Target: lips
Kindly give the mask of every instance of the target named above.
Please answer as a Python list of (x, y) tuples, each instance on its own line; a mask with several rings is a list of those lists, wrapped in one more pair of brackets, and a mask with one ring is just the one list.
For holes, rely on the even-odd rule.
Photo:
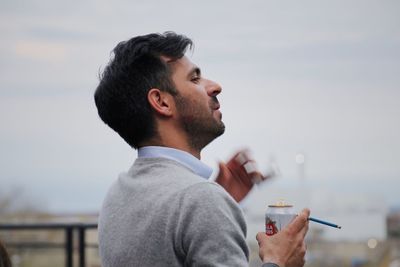
[(217, 104), (212, 107), (213, 113), (215, 112), (219, 118), (220, 119), (222, 119), (222, 114), (220, 110), (219, 111), (220, 107), (220, 104), (219, 103)]

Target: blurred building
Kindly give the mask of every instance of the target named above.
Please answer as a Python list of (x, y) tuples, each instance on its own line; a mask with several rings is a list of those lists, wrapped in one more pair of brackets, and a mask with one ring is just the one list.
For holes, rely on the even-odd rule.
[(387, 215), (386, 219), (387, 229), (387, 234), (388, 238), (392, 238), (399, 239), (400, 237), (400, 210), (394, 210), (396, 211), (392, 211)]

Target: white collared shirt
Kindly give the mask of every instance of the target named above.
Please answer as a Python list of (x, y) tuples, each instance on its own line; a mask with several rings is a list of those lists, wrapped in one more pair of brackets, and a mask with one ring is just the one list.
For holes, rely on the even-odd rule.
[(171, 159), (176, 161), (192, 170), (196, 174), (208, 180), (213, 172), (213, 169), (189, 153), (184, 151), (168, 147), (154, 146), (146, 146), (138, 149), (138, 158), (156, 158), (158, 157)]

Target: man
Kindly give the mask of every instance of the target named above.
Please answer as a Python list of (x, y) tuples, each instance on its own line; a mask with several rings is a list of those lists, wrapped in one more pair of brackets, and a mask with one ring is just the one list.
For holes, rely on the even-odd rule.
[[(253, 186), (253, 182), (265, 179), (254, 167), (253, 161), (244, 153), (240, 152), (226, 164), (220, 163), (216, 183), (207, 181), (213, 171), (200, 161), (201, 150), (214, 139), (223, 133), (225, 128), (217, 96), (221, 91), (220, 85), (202, 76), (200, 69), (185, 56), (186, 49), (192, 46), (192, 41), (184, 36), (169, 32), (162, 34), (152, 34), (136, 37), (117, 45), (112, 59), (105, 69), (95, 93), (95, 102), (101, 119), (113, 129), (132, 147), (138, 150), (138, 157), (128, 172), (120, 175), (119, 179), (112, 185), (104, 201), (99, 220), (99, 244), (103, 267), (115, 266), (248, 266), (249, 251), (245, 241), (246, 229), (245, 221), (237, 202), (244, 198)], [(307, 220), (309, 212), (305, 209), (286, 230), (269, 239), (262, 232), (256, 236), (260, 246), (260, 257), (267, 266), (303, 266), (305, 252), (304, 237), (308, 227)]]

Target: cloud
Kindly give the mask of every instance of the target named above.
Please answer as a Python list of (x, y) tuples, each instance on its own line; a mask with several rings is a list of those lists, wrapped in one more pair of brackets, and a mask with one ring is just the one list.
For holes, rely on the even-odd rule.
[(67, 49), (65, 45), (60, 43), (54, 43), (41, 40), (31, 40), (27, 41), (18, 41), (15, 46), (15, 52), (18, 57), (34, 60), (54, 62), (63, 62), (67, 57)]
[[(224, 89), (220, 99), (228, 132), (206, 149), (202, 159), (212, 165), (216, 158), (225, 159), (236, 147), (247, 146), (254, 149), (261, 163), (273, 151), (285, 176), (296, 175), (294, 153), (302, 148), (310, 160), (307, 174), (345, 180), (353, 174), (362, 179), (368, 174), (399, 174), (399, 125), (396, 119), (400, 113), (398, 105), (399, 64), (398, 3), (391, 1), (335, 1), (322, 3), (310, 0), (281, 2), (253, 0), (233, 4), (229, 1), (206, 1), (194, 3), (174, 0), (170, 2), (144, 1), (89, 1), (73, 3), (65, 1), (29, 0), (21, 4), (17, 1), (0, 1), (0, 31), (2, 35), (0, 46), (0, 117), (2, 128), (0, 135), (0, 157), (5, 163), (0, 173), (2, 177), (15, 176), (31, 188), (33, 177), (44, 180), (63, 175), (56, 183), (75, 185), (92, 177), (109, 182), (118, 171), (129, 165), (132, 152), (117, 135), (103, 125), (96, 115), (91, 93), (98, 83), (98, 69), (108, 63), (110, 50), (120, 41), (138, 34), (171, 30), (186, 34), (195, 40), (194, 62), (201, 66), (205, 76), (221, 83)], [(86, 193), (73, 195), (73, 199), (85, 199)], [(106, 189), (96, 182), (96, 192)], [(59, 202), (69, 203), (66, 198)]]

